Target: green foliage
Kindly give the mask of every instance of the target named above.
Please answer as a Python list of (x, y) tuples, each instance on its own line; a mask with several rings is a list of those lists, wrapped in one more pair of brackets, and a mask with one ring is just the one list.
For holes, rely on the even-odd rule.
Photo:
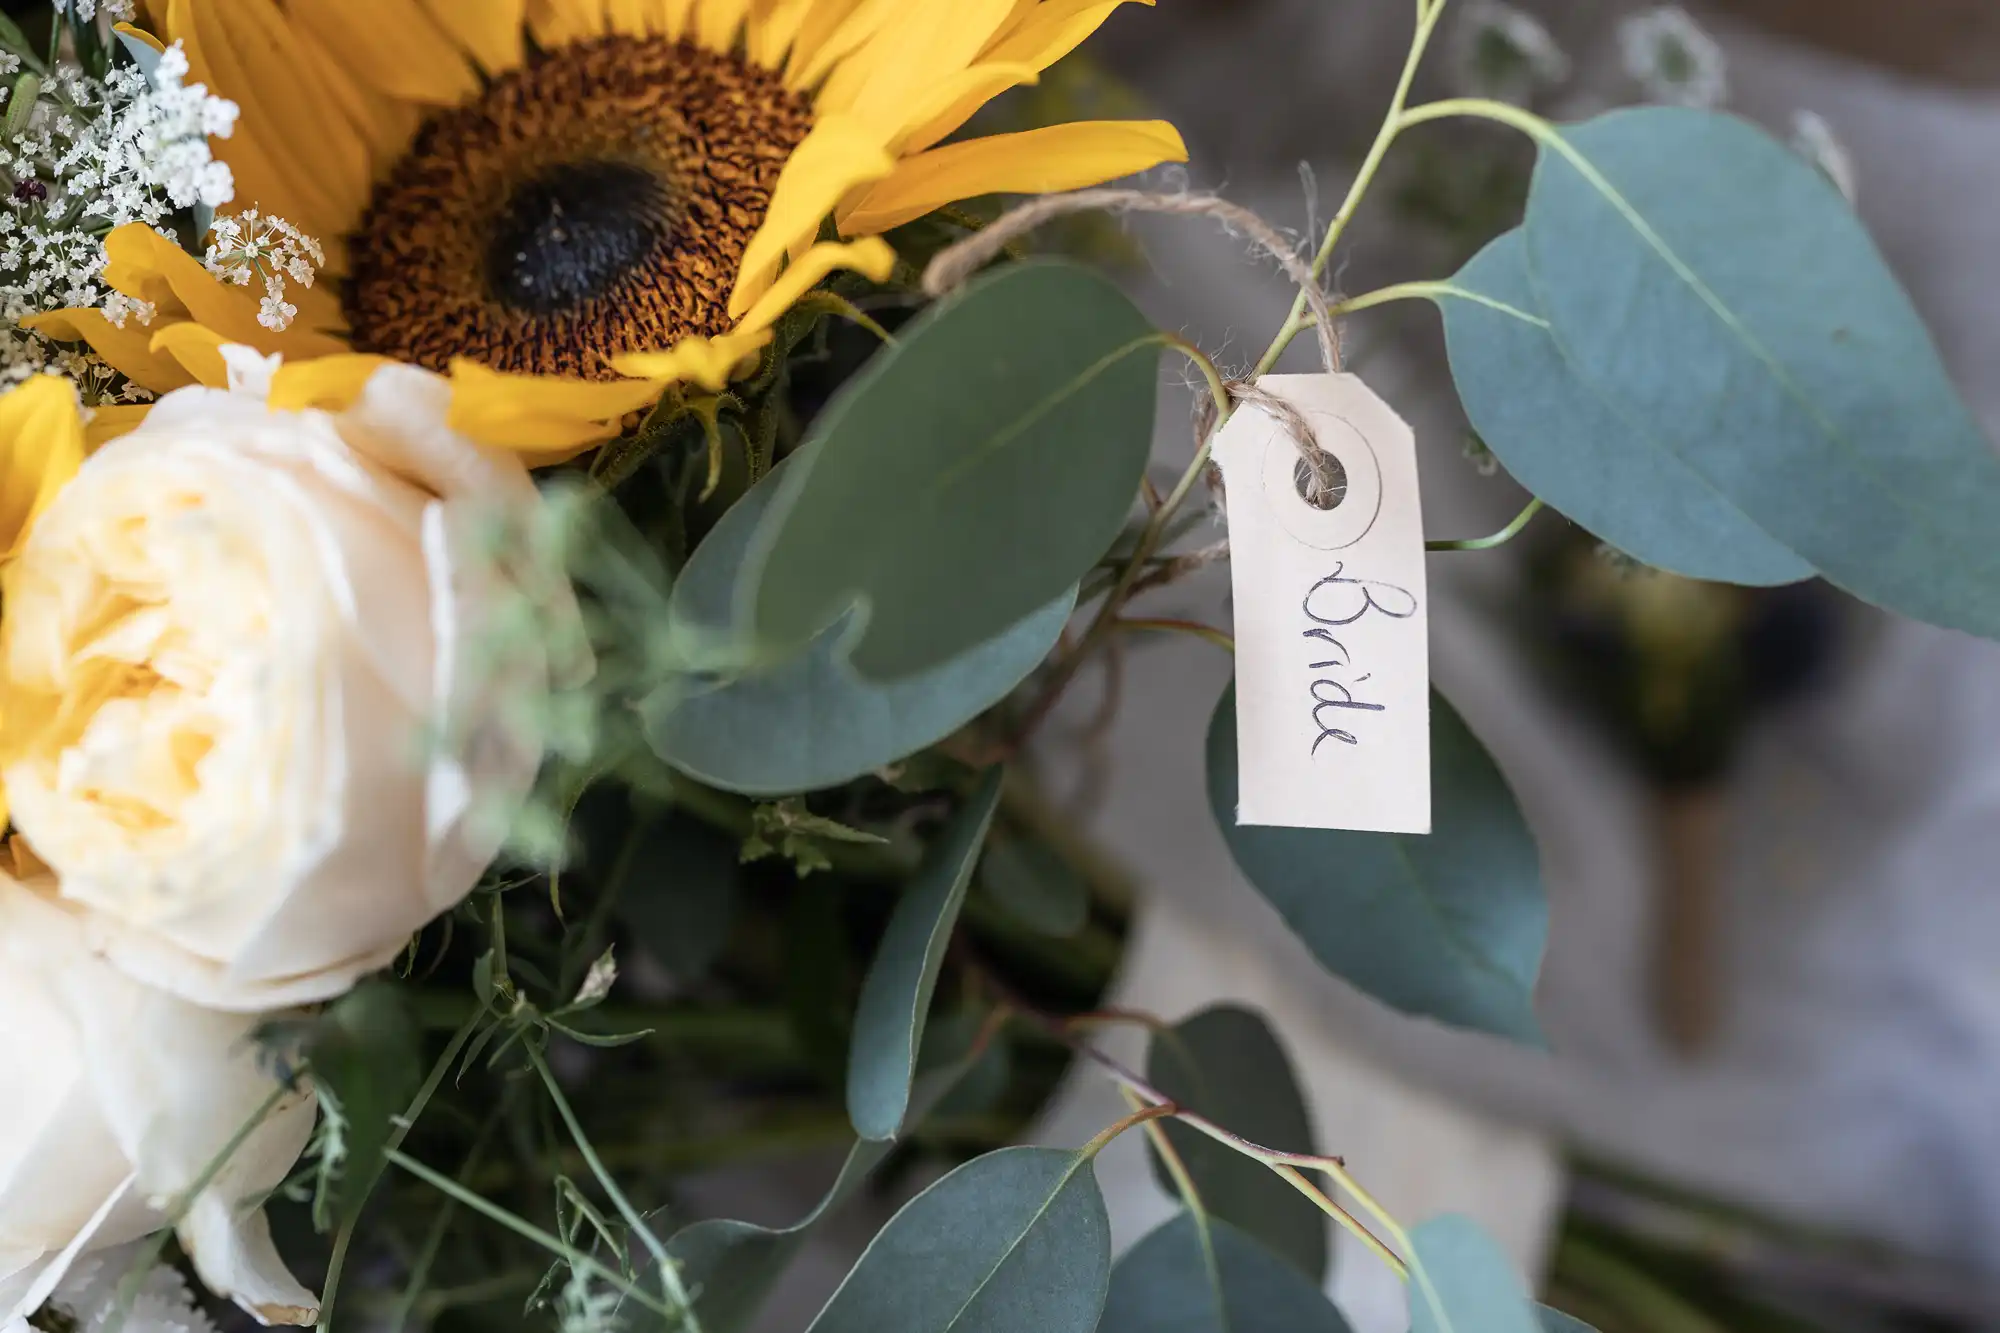
[(827, 847), (835, 844), (858, 845), (884, 845), (888, 839), (812, 812), (797, 798), (753, 806), (751, 831), (742, 844), (741, 860), (747, 863), (775, 857), (793, 863), (800, 878), (834, 868)]
[(1493, 761), (1449, 704), (1434, 693), (1431, 727), (1434, 833), (1427, 837), (1239, 826), (1235, 820), (1237, 748), (1233, 686), (1218, 704), (1207, 742), (1210, 805), (1240, 868), (1328, 970), (1402, 1012), (1540, 1045), (1531, 999), (1547, 940), (1547, 907), (1533, 835)]
[[(859, 678), (842, 657), (846, 620), (824, 631), (803, 651), (769, 664), (752, 663), (731, 671), (710, 688), (687, 689), (677, 681), (641, 706), (650, 744), (674, 768), (713, 786), (754, 795), (778, 795), (832, 788), (889, 766), (945, 738), (1001, 700), (1045, 658), (1067, 622), (1075, 599), (1072, 588), (984, 642), (928, 670), (887, 684)], [(746, 494), (701, 543), (675, 586), (669, 614), (678, 634), (693, 642), (735, 643), (734, 587), (757, 529), (796, 464), (787, 459)]]
[(1093, 1333), (1104, 1305), (1110, 1266), (1110, 1227), (1088, 1155), (1038, 1148), (1009, 1148), (975, 1159), (944, 1177), (899, 1211), (873, 1242), (811, 1325), (807, 1333)]
[(400, 990), (386, 981), (367, 982), (327, 1008), (311, 1026), (304, 1047), (322, 1109), (314, 1216), (322, 1231), (348, 1222), (366, 1201), (380, 1175), (395, 1125), (423, 1080), (424, 1068), (415, 1030)]
[(1623, 111), (1550, 133), (1536, 170), (1524, 228), (1526, 263), (1543, 314), (1575, 377), (1633, 427), (1676, 457), (1756, 524), (1848, 592), (1915, 618), (2000, 638), (2000, 552), (1991, 539), (1993, 513), (2000, 512), (2000, 459), (1954, 389), (1923, 323), (1846, 200), (1814, 165), (1747, 123), (1725, 115), (1669, 108)]
[(1520, 231), (1510, 231), (1488, 245), (1452, 281), (1452, 291), (1440, 296), (1454, 379), (1472, 425), (1517, 481), (1590, 532), (1652, 566), (1696, 578), (1752, 585), (1780, 584), (1813, 576), (1812, 568), (1743, 515), (1714, 485), (1596, 394), (1574, 373), (1541, 315)]
[(1246, 1232), (1222, 1219), (1184, 1212), (1144, 1238), (1114, 1266), (1100, 1333), (1348, 1333), (1348, 1324), (1320, 1288)]
[(923, 1035), (944, 954), (999, 801), (1003, 773), (994, 768), (934, 843), (921, 870), (892, 917), (863, 987), (856, 1013), (847, 1084), (847, 1102), (851, 1121), (864, 1139), (891, 1139), (900, 1132), (907, 1112)]
[(1598, 1333), (1592, 1326), (1561, 1311), (1545, 1306), (1537, 1305), (1536, 1315), (1543, 1333)]
[[(1241, 1007), (1223, 1006), (1199, 1012), (1153, 1040), (1148, 1053), (1147, 1080), (1179, 1104), (1258, 1144), (1285, 1152), (1316, 1155), (1311, 1116), (1295, 1072), (1279, 1040), (1261, 1015)], [(1164, 1129), (1190, 1175), (1206, 1214), (1236, 1227), (1316, 1283), (1324, 1279), (1328, 1261), (1327, 1218), (1316, 1205), (1264, 1166), (1186, 1125), (1169, 1122)], [(1155, 1173), (1169, 1192), (1177, 1187), (1156, 1158)]]
[(1109, 280), (1073, 265), (1040, 261), (1008, 266), (942, 302), (907, 328), (825, 412), (793, 464), (758, 533), (739, 593), (758, 641), (774, 657), (800, 650), (855, 607), (851, 664), (866, 679), (893, 680), (931, 670), (992, 639), (1063, 595), (1109, 547), (1129, 510), (1150, 453), (1160, 334)]
[(1542, 1323), (1519, 1275), (1497, 1245), (1478, 1225), (1463, 1217), (1450, 1215), (1428, 1220), (1411, 1231), (1411, 1333), (1537, 1333)]

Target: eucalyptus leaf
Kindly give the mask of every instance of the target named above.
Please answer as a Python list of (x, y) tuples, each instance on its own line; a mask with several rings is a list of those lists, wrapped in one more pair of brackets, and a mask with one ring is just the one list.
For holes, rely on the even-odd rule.
[(1469, 419), (1481, 438), (1522, 485), (1598, 537), (1648, 565), (1692, 578), (1749, 585), (1777, 585), (1812, 577), (1812, 568), (1753, 523), (1710, 483), (1642, 429), (1621, 417), (1576, 376), (1539, 313), (1520, 231), (1509, 231), (1490, 244), (1451, 280), (1448, 293), (1440, 297), (1452, 374)]
[(1349, 1325), (1319, 1288), (1249, 1235), (1222, 1219), (1185, 1212), (1146, 1235), (1113, 1269), (1100, 1333), (1349, 1333)]
[(796, 651), (854, 609), (847, 631), (853, 668), (870, 680), (898, 679), (937, 668), (1001, 634), (1072, 588), (1117, 537), (1150, 457), (1160, 335), (1111, 280), (1072, 263), (1045, 261), (1007, 265), (915, 319), (821, 415), (760, 529), (738, 593), (748, 622), (768, 652)]
[(1554, 133), (1536, 167), (1524, 229), (1528, 264), (1540, 308), (1576, 376), (1627, 421), (1669, 450), (1764, 530), (1838, 584), (1864, 599), (1940, 625), (2000, 638), (2000, 546), (1992, 541), (1993, 515), (2000, 512), (2000, 459), (1955, 390), (1924, 324), (1847, 201), (1814, 165), (1745, 121), (1716, 113), (1657, 107), (1618, 112)]
[[(1310, 1111), (1289, 1057), (1262, 1014), (1235, 1006), (1218, 1006), (1193, 1015), (1152, 1041), (1147, 1056), (1147, 1080), (1177, 1103), (1256, 1143), (1294, 1153), (1317, 1154)], [(1327, 1218), (1312, 1202), (1264, 1166), (1184, 1124), (1168, 1120), (1164, 1130), (1187, 1169), (1206, 1212), (1240, 1228), (1315, 1283), (1324, 1279), (1328, 1258)], [(1177, 1188), (1157, 1159), (1154, 1172), (1167, 1191)]]
[(1327, 969), (1377, 999), (1407, 1013), (1540, 1046), (1531, 997), (1547, 941), (1548, 913), (1534, 838), (1496, 765), (1449, 703), (1433, 694), (1431, 735), (1434, 833), (1428, 837), (1240, 826), (1236, 823), (1237, 751), (1233, 685), (1218, 704), (1207, 742), (1210, 805), (1240, 869)]
[(650, 817), (621, 884), (616, 904), (617, 914), (651, 956), (679, 980), (691, 980), (704, 975), (727, 941), (734, 921), (735, 900), (743, 877), (738, 840), (683, 812), (667, 811)]
[(1413, 1333), (1540, 1333), (1542, 1321), (1511, 1261), (1477, 1224), (1462, 1216), (1448, 1215), (1427, 1221), (1412, 1230), (1410, 1301)]
[[(762, 797), (832, 788), (890, 765), (950, 735), (1004, 698), (1048, 656), (1075, 607), (1072, 587), (991, 639), (932, 669), (887, 684), (863, 680), (841, 658), (847, 620), (824, 632), (800, 653), (707, 691), (664, 693), (640, 708), (649, 741), (667, 763), (710, 786)], [(789, 458), (748, 492), (702, 541), (674, 587), (669, 620), (684, 639), (728, 642), (733, 636), (732, 592), (759, 524), (796, 463)]]
[(900, 1210), (875, 1238), (811, 1325), (807, 1333), (1093, 1333), (1104, 1307), (1110, 1266), (1110, 1229), (1090, 1159), (1080, 1153), (1038, 1148), (1008, 1148), (973, 1160), (944, 1177)]
[(1542, 1333), (1598, 1333), (1594, 1327), (1565, 1313), (1543, 1305), (1536, 1305), (1535, 1311)]
[(848, 1065), (847, 1102), (850, 1118), (864, 1139), (895, 1138), (904, 1122), (926, 1022), (945, 951), (999, 801), (1004, 771), (997, 767), (986, 774), (977, 791), (931, 844), (922, 867), (894, 912), (866, 978), (856, 1012)]
[[(680, 1265), (683, 1285), (695, 1294), (695, 1310), (706, 1333), (740, 1333), (755, 1317), (768, 1294), (818, 1226), (852, 1199), (896, 1149), (895, 1141), (861, 1139), (853, 1145), (829, 1191), (803, 1220), (787, 1228), (769, 1228), (733, 1219), (711, 1219), (695, 1223), (674, 1234), (666, 1247)], [(920, 1122), (934, 1110), (943, 1111), (985, 1068), (992, 1050), (977, 1058), (963, 1056), (924, 1073), (913, 1094), (912, 1119)]]

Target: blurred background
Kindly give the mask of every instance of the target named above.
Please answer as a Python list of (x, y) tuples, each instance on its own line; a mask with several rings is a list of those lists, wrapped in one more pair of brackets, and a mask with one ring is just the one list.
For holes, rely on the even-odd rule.
[[(1433, 555), (1435, 674), (1506, 768), (1537, 829), (1553, 900), (1554, 938), (1538, 1001), (1553, 1052), (1535, 1055), (1393, 1016), (1326, 977), (1238, 876), (1205, 812), (1201, 739), (1229, 661), (1192, 640), (1132, 643), (1112, 677), (1083, 690), (1041, 757), (1049, 784), (1090, 823), (1135, 889), (1132, 929), (1110, 1000), (1173, 1017), (1227, 999), (1269, 1010), (1317, 1104), (1319, 1142), (1405, 1215), (1466, 1211), (1494, 1229), (1556, 1302), (1608, 1332), (2000, 1328), (2000, 647), (1878, 615), (1820, 586), (1751, 595), (1653, 574), (1549, 515), (1501, 553)], [(1973, 407), (2000, 432), (2000, 4), (1983, 0), (1722, 0), (1685, 9), (1579, 0), (1503, 6), (1460, 0), (1419, 92), (1503, 96), (1563, 120), (1642, 100), (1728, 107), (1792, 141), (1849, 191), (1926, 315)], [(1143, 107), (1182, 126), (1193, 152), (1181, 184), (1217, 190), (1303, 238), (1317, 236), (1377, 127), (1407, 46), (1412, 7), (1401, 0), (1163, 0), (1127, 10), (1030, 97)], [(1427, 126), (1399, 145), (1340, 258), (1341, 291), (1448, 274), (1517, 216), (1533, 154), (1505, 130)], [(1467, 429), (1450, 386), (1435, 311), (1411, 302), (1359, 315), (1346, 330), (1350, 362), (1418, 428), (1430, 536), (1469, 537), (1497, 530), (1525, 500)], [(1200, 222), (1173, 219), (1085, 238), (1120, 256), (1150, 313), (1240, 371), (1284, 318), (1292, 291), (1247, 245)], [(1331, 1286), (1360, 1333), (1402, 1333), (1407, 1320), (1396, 1285), (1366, 1254), (1338, 1242)], [(790, 1278), (762, 1326), (800, 1328), (882, 1213), (830, 1233)], [(1131, 1135), (1101, 1165), (1121, 1246), (1170, 1213)], [(798, 1216), (821, 1183), (727, 1172), (693, 1189), (742, 1216), (746, 1192), (777, 1221)], [(1075, 1076), (1036, 1129), (1048, 1142), (1077, 1143), (1124, 1110), (1107, 1085)], [(1156, 596), (1147, 614), (1228, 625), (1225, 568)], [(1191, 454), (1186, 386), (1166, 386), (1157, 461), (1171, 477)], [(1288, 368), (1315, 369), (1304, 339)]]

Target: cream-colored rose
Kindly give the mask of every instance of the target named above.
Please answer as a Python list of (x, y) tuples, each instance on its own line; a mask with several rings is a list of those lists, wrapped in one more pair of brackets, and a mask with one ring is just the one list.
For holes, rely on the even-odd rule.
[(519, 635), (496, 673), (488, 617), (521, 609), (487, 557), (496, 514), (537, 500), (519, 460), (479, 449), (447, 429), (448, 385), (405, 366), (379, 369), (348, 413), (273, 410), (265, 398), (275, 366), (244, 362), (233, 347), (236, 390), (183, 389), (160, 400), (139, 429), (94, 453), (39, 517), (7, 575), (0, 627), (0, 766), (15, 825), (57, 875), (63, 900), (80, 908), (92, 944), (129, 975), (210, 1007), (249, 1012), (331, 998), (394, 959), (414, 931), (463, 899), (497, 852), (496, 810), (528, 791), (541, 745), (510, 700), (544, 688), (548, 664), (539, 637)]
[(0, 1160), (0, 1329), (14, 1326), (46, 1301), (79, 1257), (146, 1236), (166, 1224), (166, 1213), (263, 1109), (263, 1117), (186, 1211), (177, 1232), (205, 1284), (269, 1323), (311, 1324), (317, 1300), (293, 1279), (274, 1249), (260, 1203), (285, 1178), (311, 1136), (315, 1108), (308, 1090), (282, 1090), (250, 1039), (256, 1019), (207, 1010), (132, 980), (91, 953), (78, 915), (44, 890), (0, 873)]

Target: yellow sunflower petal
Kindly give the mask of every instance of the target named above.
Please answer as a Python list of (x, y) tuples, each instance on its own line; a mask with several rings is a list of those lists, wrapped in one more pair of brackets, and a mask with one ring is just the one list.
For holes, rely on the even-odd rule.
[(910, 153), (929, 148), (964, 125), (981, 107), (1009, 88), (1037, 82), (1041, 67), (1025, 63), (980, 63), (939, 84), (914, 103), (905, 123), (910, 127), (892, 143), (898, 153)]
[(742, 315), (776, 278), (778, 264), (800, 237), (816, 235), (821, 222), (853, 188), (890, 177), (897, 165), (876, 133), (848, 118), (834, 115), (820, 121), (794, 151), (779, 176), (763, 224), (747, 246), (739, 266), (739, 277), (728, 308), (732, 317)]
[(606, 21), (611, 32), (630, 36), (679, 35), (678, 13), (670, 14), (669, 9), (684, 12), (691, 0), (641, 0), (603, 0)]
[(606, 31), (605, 17), (600, 0), (527, 0), (526, 21), (537, 40), (545, 47), (553, 47), (579, 40), (603, 35)]
[(643, 377), (658, 384), (693, 383), (712, 391), (720, 391), (773, 338), (769, 328), (721, 335), (715, 338), (689, 337), (663, 351), (626, 354), (613, 360), (613, 367), (621, 373)]
[(151, 404), (103, 404), (90, 409), (88, 418), (84, 424), (85, 445), (88, 452), (94, 452), (105, 444), (137, 428), (145, 419)]
[(1113, 12), (1127, 3), (1154, 4), (1156, 0), (1046, 0), (1023, 13), (1017, 23), (1003, 29), (999, 39), (985, 53), (983, 59), (1002, 62), (1022, 61), (1044, 70), (1074, 50), (1109, 18)]
[(315, 39), (352, 74), (390, 96), (431, 105), (451, 105), (476, 93), (481, 84), (452, 37), (422, 9), (380, 0), (336, 0), (332, 2), (294, 4), (288, 12), (302, 33)]
[(853, 243), (823, 243), (815, 245), (789, 267), (740, 322), (737, 333), (759, 332), (770, 327), (803, 296), (836, 269), (857, 271), (877, 282), (886, 281), (896, 262), (895, 250), (878, 237), (870, 237)]
[(205, 326), (187, 321), (169, 325), (156, 331), (151, 342), (154, 353), (164, 353), (179, 362), (198, 383), (211, 388), (222, 388), (228, 386), (228, 369), (220, 349), (231, 342)]
[(949, 5), (926, 5), (877, 37), (863, 59), (849, 60), (828, 82), (822, 104), (898, 134), (909, 127), (911, 103), (922, 100), (931, 88), (960, 74), (971, 65), (1012, 13), (1015, 0), (953, 0)]
[[(214, 331), (225, 341), (250, 345), (263, 352), (302, 358), (337, 354), (346, 350), (342, 341), (297, 325), (283, 332), (268, 330), (257, 322), (259, 303), (249, 289), (223, 283), (175, 242), (145, 224), (129, 224), (112, 232), (105, 242), (105, 281), (116, 290), (160, 306), (158, 319), (180, 311)], [(321, 303), (333, 299), (330, 290), (314, 300)]]
[(453, 397), (449, 425), (483, 444), (528, 452), (574, 450), (619, 435), (624, 417), (657, 401), (662, 385), (639, 380), (599, 382), (497, 372), (471, 361), (459, 360), (452, 365)]
[(516, 68), (524, 58), (523, 32), (525, 0), (478, 0), (474, 4), (463, 0), (423, 0), (434, 19), (453, 36), (463, 49), (490, 75)]
[(99, 309), (70, 309), (28, 316), (21, 321), (22, 325), (57, 341), (85, 343), (119, 373), (154, 393), (163, 393), (195, 383), (194, 378), (173, 358), (152, 350), (152, 330), (130, 317), (123, 329), (113, 325)]
[(794, 88), (809, 88), (820, 84), (842, 60), (863, 47), (875, 33), (900, 13), (901, 0), (820, 0), (803, 24), (787, 68), (787, 83)]
[(37, 374), (0, 397), (0, 558), (16, 555), (32, 524), (81, 466), (85, 451), (84, 427), (74, 385), (65, 378)]
[(805, 23), (820, 0), (754, 0), (752, 20), (746, 29), (746, 50), (752, 62), (767, 68), (776, 68), (782, 65), (793, 48)]
[(699, 0), (695, 36), (701, 44), (713, 50), (727, 51), (733, 48), (737, 34), (741, 29), (750, 7), (750, 0)]
[(358, 401), (368, 381), (377, 370), (394, 363), (388, 357), (355, 353), (284, 362), (273, 377), (268, 403), (276, 411), (295, 411), (311, 409), (341, 412)]
[(909, 222), (949, 203), (991, 193), (1051, 193), (1096, 185), (1165, 163), (1186, 161), (1186, 148), (1178, 132), (1167, 122), (1090, 121), (1072, 123), (946, 145), (904, 160), (889, 177), (874, 187), (840, 222), (844, 235), (875, 234)]
[(361, 216), (373, 188), (367, 143), (358, 134), (340, 132), (352, 124), (326, 83), (323, 53), (297, 31), (273, 0), (170, 0), (169, 34), (183, 42), (191, 65), (216, 94), (238, 102), (243, 113), (234, 136), (216, 145), (219, 154), (235, 168), (238, 154), (258, 179), (240, 183), (237, 194), (323, 238), (343, 236)]

